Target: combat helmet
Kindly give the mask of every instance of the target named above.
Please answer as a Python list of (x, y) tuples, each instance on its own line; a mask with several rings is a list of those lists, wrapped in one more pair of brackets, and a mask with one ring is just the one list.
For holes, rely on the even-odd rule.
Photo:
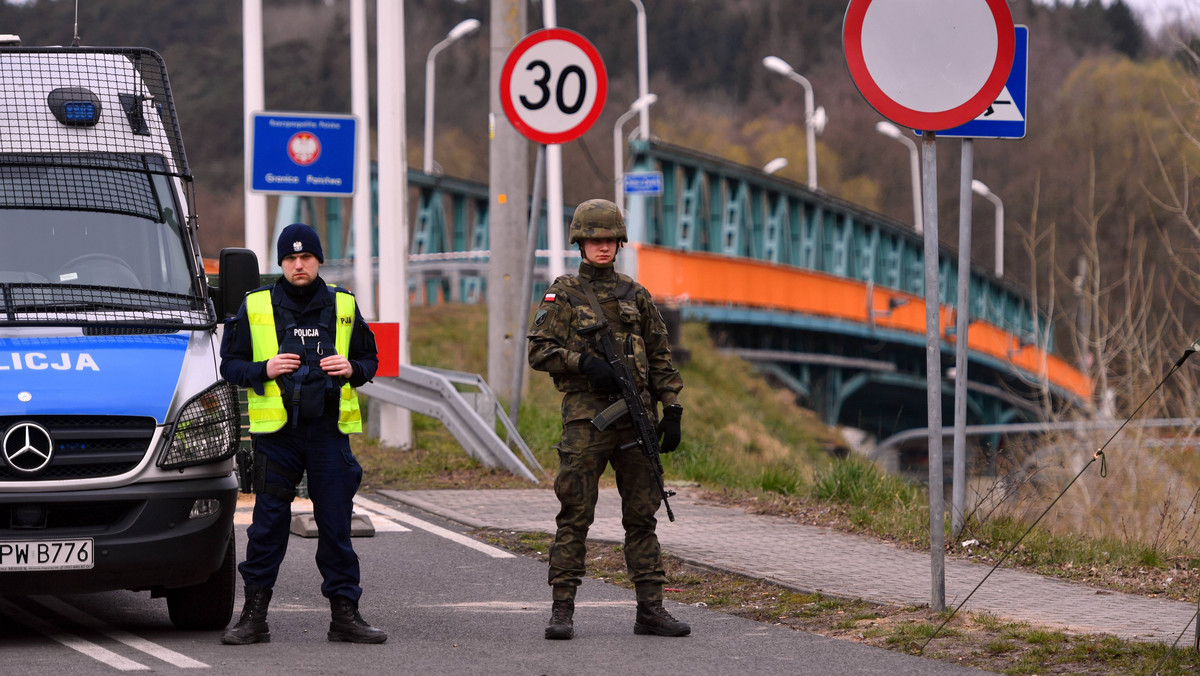
[(569, 243), (574, 244), (581, 240), (614, 238), (622, 242), (627, 242), (626, 228), (624, 220), (619, 208), (613, 202), (603, 199), (591, 199), (580, 204), (575, 210), (569, 232)]

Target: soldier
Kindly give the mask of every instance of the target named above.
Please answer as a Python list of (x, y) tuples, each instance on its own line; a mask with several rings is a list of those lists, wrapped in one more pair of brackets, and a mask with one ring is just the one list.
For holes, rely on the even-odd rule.
[(558, 448), (560, 466), (554, 487), (560, 503), (555, 539), (550, 554), (548, 579), (553, 589), (553, 608), (545, 639), (572, 639), (574, 599), (585, 571), (586, 535), (594, 519), (599, 477), (611, 462), (622, 501), (626, 565), (636, 589), (637, 605), (634, 633), (681, 637), (690, 633), (689, 625), (672, 617), (662, 605), (665, 573), (655, 528), (661, 495), (652, 465), (637, 447), (635, 434), (628, 417), (602, 432), (590, 423), (593, 417), (619, 399), (619, 382), (612, 367), (578, 330), (596, 325), (598, 319), (585, 289), (590, 285), (634, 376), (646, 408), (653, 417), (660, 402), (664, 412), (656, 430), (662, 438), (661, 453), (672, 452), (680, 443), (682, 407), (677, 400), (683, 381), (672, 363), (666, 326), (648, 291), (640, 283), (614, 269), (616, 254), (627, 239), (623, 217), (615, 203), (595, 198), (578, 206), (570, 226), (569, 243), (578, 243), (583, 258), (577, 275), (561, 275), (548, 289), (534, 317), (529, 334), (529, 363), (534, 369), (548, 372), (562, 395), (563, 432)]

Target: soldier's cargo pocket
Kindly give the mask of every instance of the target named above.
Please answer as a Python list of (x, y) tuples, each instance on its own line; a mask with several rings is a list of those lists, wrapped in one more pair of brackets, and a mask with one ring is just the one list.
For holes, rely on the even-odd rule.
[(635, 371), (635, 378), (639, 389), (645, 388), (649, 380), (649, 362), (645, 342), (639, 332), (640, 322), (640, 315), (636, 302), (623, 300), (618, 302), (622, 321), (628, 332), (626, 337), (620, 348), (625, 353), (626, 361)]
[(557, 497), (563, 505), (578, 505), (583, 504), (585, 495), (584, 482), (586, 473), (582, 461), (582, 454), (578, 451), (570, 448), (564, 443), (560, 443), (557, 448), (559, 457), (559, 470), (556, 476), (554, 488)]

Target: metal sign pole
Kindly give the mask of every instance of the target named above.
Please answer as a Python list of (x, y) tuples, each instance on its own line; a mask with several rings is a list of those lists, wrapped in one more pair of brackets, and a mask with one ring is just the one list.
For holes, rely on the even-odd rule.
[[(541, 210), (542, 206), (542, 187), (544, 182), (547, 146), (539, 143), (536, 156), (533, 191), (530, 206), (530, 219), (528, 229), (525, 262), (522, 270), (521, 297), (518, 323), (528, 327)], [(524, 375), (527, 367), (526, 336), (515, 338), (514, 363), (511, 385), (509, 418), (515, 426), (518, 422)], [(553, 227), (555, 222), (548, 211), (547, 216), (547, 228)]]
[(929, 502), (930, 508), (931, 610), (939, 612), (945, 609), (944, 516), (941, 391), (939, 267), (939, 244), (937, 210), (937, 182), (935, 132), (925, 131), (922, 138), (923, 182), (924, 268), (926, 316)]
[(952, 520), (951, 535), (957, 540), (964, 526), (966, 482), (966, 429), (969, 310), (969, 288), (971, 255), (973, 152), (973, 139), (965, 137), (962, 141), (959, 216), (959, 241), (955, 343), (955, 364), (954, 425), (951, 510)]

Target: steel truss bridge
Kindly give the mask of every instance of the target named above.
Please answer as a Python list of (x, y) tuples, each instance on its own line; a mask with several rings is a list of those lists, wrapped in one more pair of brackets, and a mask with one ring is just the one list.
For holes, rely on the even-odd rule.
[[(859, 427), (880, 437), (927, 426), (923, 237), (907, 225), (806, 186), (763, 174), (760, 170), (661, 143), (634, 140), (628, 148), (633, 171), (662, 172), (662, 194), (628, 197), (627, 214), (631, 242), (621, 261), (665, 306), (678, 308), (683, 319), (706, 321), (718, 347), (743, 357), (786, 386), (828, 423)], [(1033, 306), (1025, 291), (980, 265), (970, 271), (968, 425), (992, 425), (1042, 421), (1051, 410), (1089, 406), (1090, 380), (1054, 353), (1050, 320)], [(410, 298), (414, 304), (485, 301), (489, 242), (487, 185), (409, 171), (409, 186), (415, 207), (410, 236)], [(300, 219), (325, 225), (327, 259), (345, 258), (351, 242), (340, 201), (283, 196), (278, 211), (278, 228)], [(942, 373), (954, 366), (957, 253), (943, 246), (938, 255)], [(535, 295), (549, 283), (546, 221), (543, 213), (535, 272)], [(953, 425), (953, 376), (948, 374), (943, 389), (943, 424)], [(574, 207), (565, 209), (556, 225), (565, 231)], [(335, 282), (336, 266), (329, 266), (328, 277)]]

